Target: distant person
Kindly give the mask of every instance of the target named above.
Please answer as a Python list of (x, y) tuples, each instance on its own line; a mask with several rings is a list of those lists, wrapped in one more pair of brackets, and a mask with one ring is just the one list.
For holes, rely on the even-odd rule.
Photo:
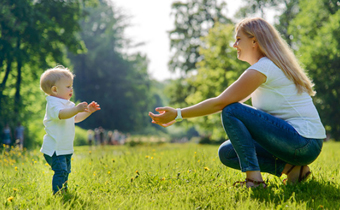
[(46, 98), (47, 102), (46, 109), (46, 113), (43, 121), (45, 128), (46, 134), (44, 137), (41, 150), (47, 162), (52, 168), (54, 175), (52, 181), (53, 194), (56, 194), (60, 189), (67, 190), (67, 183), (69, 174), (71, 171), (71, 157), (74, 151), (73, 149), (73, 145), (75, 133), (75, 123), (83, 121), (94, 112), (101, 109), (100, 108), (99, 104), (93, 101), (89, 104), (86, 102), (82, 102), (75, 106), (70, 100), (73, 94), (73, 81), (74, 75), (67, 69), (62, 66), (58, 66), (47, 70), (41, 75), (40, 82), (41, 89), (48, 95)]
[[(306, 180), (311, 173), (308, 165), (316, 159), (321, 151), (325, 134), (325, 130), (311, 97), (315, 94), (312, 83), (299, 64), (293, 53), (275, 28), (262, 18), (248, 18), (243, 20), (235, 26), (236, 40), (233, 47), (237, 49), (237, 58), (250, 64), (249, 68), (232, 84), (228, 87), (218, 96), (208, 99), (190, 107), (179, 109), (168, 107), (156, 107), (158, 114), (148, 113), (153, 122), (165, 127), (183, 119), (209, 115), (214, 113), (221, 112), (222, 123), (229, 139), (219, 147), (219, 156), (222, 163), (227, 166), (245, 172), (246, 177), (245, 181), (237, 182), (241, 185), (249, 187), (267, 187), (260, 172), (266, 172), (279, 177), (283, 174), (287, 174), (287, 180), (283, 182), (292, 184)], [(253, 107), (241, 103), (251, 97)]]
[(24, 130), (25, 130), (24, 126), (22, 126), (20, 122), (18, 122), (17, 127), (15, 129), (15, 138), (17, 142), (18, 140), (17, 144), (22, 151), (24, 144)]
[(12, 136), (10, 127), (8, 123), (7, 123), (4, 128), (3, 131), (3, 144), (9, 146), (11, 145), (12, 141)]
[(100, 136), (100, 132), (98, 128), (95, 128), (94, 131), (94, 141), (95, 139), (94, 145), (98, 145), (99, 143)]
[(124, 133), (120, 132), (119, 133), (119, 143), (120, 145), (124, 145), (126, 140), (126, 135)]
[(113, 144), (112, 140), (113, 142), (113, 132), (112, 131), (108, 131), (107, 134), (107, 143), (108, 145), (112, 145)]
[(92, 146), (94, 139), (94, 131), (90, 129), (87, 131), (88, 137), (88, 143), (91, 147)]
[(106, 143), (104, 142), (105, 136), (105, 132), (104, 134), (105, 130), (100, 126), (98, 130), (99, 130), (99, 141), (100, 145), (104, 145)]
[(114, 145), (118, 145), (120, 142), (119, 143), (120, 138), (120, 134), (118, 130), (115, 129), (113, 133), (113, 143)]

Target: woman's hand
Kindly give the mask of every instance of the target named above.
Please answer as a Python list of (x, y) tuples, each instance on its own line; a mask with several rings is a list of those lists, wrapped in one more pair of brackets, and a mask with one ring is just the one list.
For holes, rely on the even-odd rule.
[(177, 113), (176, 109), (169, 107), (159, 107), (155, 109), (160, 114), (155, 114), (151, 112), (149, 112), (149, 115), (152, 119), (152, 123), (157, 124), (163, 127), (167, 127), (175, 123), (176, 122), (175, 119), (177, 115)]

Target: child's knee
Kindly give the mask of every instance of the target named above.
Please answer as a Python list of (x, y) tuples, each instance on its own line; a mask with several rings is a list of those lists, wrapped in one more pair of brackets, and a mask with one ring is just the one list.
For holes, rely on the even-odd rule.
[(68, 172), (66, 169), (61, 169), (57, 170), (54, 170), (56, 176), (63, 177), (67, 177), (69, 173)]

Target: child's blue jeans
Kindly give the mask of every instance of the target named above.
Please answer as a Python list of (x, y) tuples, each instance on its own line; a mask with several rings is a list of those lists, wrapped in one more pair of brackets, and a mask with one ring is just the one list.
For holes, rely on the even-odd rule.
[(238, 103), (233, 103), (224, 108), (221, 116), (223, 125), (229, 139), (221, 145), (218, 152), (221, 162), (225, 165), (232, 168), (240, 170), (243, 172), (250, 171), (257, 171), (266, 172), (277, 176), (281, 176), (283, 169), (287, 163), (294, 165), (307, 165), (313, 162), (321, 152), (323, 141), (322, 139), (309, 139), (302, 136), (288, 123), (283, 120), (244, 104)]
[(66, 155), (61, 155), (57, 156), (55, 152), (52, 157), (48, 156), (49, 155), (44, 154), (44, 156), (47, 162), (52, 168), (53, 172), (54, 170), (54, 175), (52, 181), (52, 186), (53, 194), (57, 193), (60, 189), (64, 189), (67, 190), (67, 183), (69, 174), (71, 171), (71, 158), (72, 154)]

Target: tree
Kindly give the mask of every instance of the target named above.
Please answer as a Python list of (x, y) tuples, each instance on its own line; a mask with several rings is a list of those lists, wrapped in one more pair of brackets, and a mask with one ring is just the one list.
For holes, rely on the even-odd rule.
[(235, 15), (236, 17), (241, 18), (248, 17), (246, 16), (252, 15), (258, 12), (260, 12), (261, 17), (264, 18), (265, 18), (265, 9), (277, 7), (280, 2), (281, 4), (281, 1), (287, 1), (285, 0), (248, 0), (243, 2), (247, 3), (246, 4), (246, 5), (240, 8)]
[[(187, 78), (187, 82), (192, 86), (196, 88), (196, 91), (185, 99), (189, 105), (194, 105), (206, 99), (218, 96), (221, 93), (239, 77), (243, 71), (247, 68), (248, 64), (237, 59), (237, 54), (235, 49), (233, 49), (232, 44), (234, 41), (234, 26), (230, 24), (224, 25), (225, 24), (216, 23), (214, 27), (210, 29), (209, 34), (205, 37), (200, 38), (204, 44), (199, 51), (200, 55), (204, 57), (204, 59), (196, 64), (198, 68), (197, 74)], [(215, 140), (219, 140), (225, 137), (225, 133), (221, 125), (220, 115), (218, 114), (192, 119), (195, 125), (199, 125), (203, 133), (212, 134), (211, 138)]]
[(25, 107), (32, 102), (31, 94), (23, 95), (23, 84), (31, 83), (28, 86), (37, 85), (31, 92), (35, 92), (39, 87), (39, 75), (47, 68), (60, 63), (68, 62), (65, 59), (65, 48), (69, 48), (69, 50), (74, 52), (83, 51), (84, 47), (80, 39), (74, 33), (80, 30), (78, 23), (79, 19), (85, 16), (81, 3), (87, 4), (95, 0), (72, 1), (46, 0), (42, 1), (22, 0), (4, 0), (0, 2), (0, 62), (0, 118), (3, 119), (0, 123), (0, 129), (6, 121), (13, 125), (17, 121), (28, 121), (33, 115), (29, 113), (30, 107)]
[(189, 0), (188, 3), (174, 2), (172, 5), (173, 14), (175, 18), (175, 29), (170, 32), (170, 47), (173, 53), (169, 65), (170, 70), (174, 71), (178, 69), (182, 72), (186, 73), (196, 69), (196, 63), (202, 59), (197, 49), (200, 47), (201, 43), (200, 37), (207, 35), (210, 28), (214, 26), (216, 22), (224, 23), (228, 23), (232, 22), (226, 17), (226, 3), (217, 4), (217, 0)]
[(199, 53), (199, 47), (202, 46), (202, 41), (200, 38), (207, 35), (210, 29), (218, 22), (226, 24), (232, 22), (226, 16), (226, 3), (218, 4), (217, 0), (189, 0), (188, 3), (176, 2), (172, 4), (172, 13), (175, 18), (175, 29), (169, 32), (170, 38), (170, 49), (173, 53), (169, 64), (170, 71), (180, 71), (182, 78), (172, 82), (168, 88), (167, 92), (170, 99), (170, 103), (174, 106), (183, 107), (187, 105), (185, 98), (196, 91), (196, 88), (187, 83), (184, 78), (188, 77), (193, 74), (195, 74), (197, 62), (201, 61), (203, 58)]
[(250, 1), (246, 1), (246, 5), (240, 8), (238, 12), (234, 15), (239, 18), (243, 18), (254, 15), (254, 14), (259, 13), (262, 18), (266, 18), (266, 10), (268, 11), (269, 9), (279, 11), (282, 13), (277, 16), (278, 21), (275, 25), (276, 28), (291, 47), (291, 42), (292, 36), (288, 32), (288, 28), (290, 23), (295, 17), (299, 11), (299, 0), (252, 0)]
[(299, 0), (280, 0), (282, 1), (283, 9), (282, 14), (278, 16), (278, 22), (279, 23), (275, 24), (275, 28), (279, 31), (282, 37), (286, 41), (288, 45), (292, 47), (292, 41), (293, 37), (288, 31), (290, 24), (294, 18), (295, 18), (299, 11)]
[(340, 127), (338, 120), (340, 117), (340, 111), (338, 107), (340, 100), (338, 96), (340, 92), (340, 79), (337, 75), (340, 68), (340, 56), (339, 52), (340, 46), (340, 6), (337, 0), (313, 0), (309, 1), (305, 0), (300, 0), (300, 11), (294, 19), (289, 27), (289, 31), (293, 36), (293, 43), (297, 49), (297, 54), (300, 58), (299, 60), (303, 63), (309, 74), (315, 84), (316, 95), (314, 101), (320, 114), (322, 121), (326, 127), (328, 133), (338, 141), (340, 137)]
[(129, 55), (122, 53), (123, 49), (129, 41), (124, 38), (123, 33), (126, 26), (127, 28), (127, 17), (122, 14), (112, 5), (105, 1), (100, 1), (98, 7), (94, 8), (87, 8), (90, 14), (89, 17), (81, 22), (82, 31), (79, 36), (83, 39), (87, 48), (87, 53), (79, 55), (69, 55), (74, 66), (74, 71), (76, 75), (74, 84), (76, 100), (90, 102), (94, 100), (100, 104), (103, 111), (98, 112), (79, 125), (85, 128), (94, 128), (100, 126), (109, 129), (117, 129), (126, 132), (140, 131), (149, 125), (148, 111), (151, 110), (154, 103), (150, 89), (151, 82), (147, 72), (148, 62), (147, 57), (138, 53), (133, 55)]

